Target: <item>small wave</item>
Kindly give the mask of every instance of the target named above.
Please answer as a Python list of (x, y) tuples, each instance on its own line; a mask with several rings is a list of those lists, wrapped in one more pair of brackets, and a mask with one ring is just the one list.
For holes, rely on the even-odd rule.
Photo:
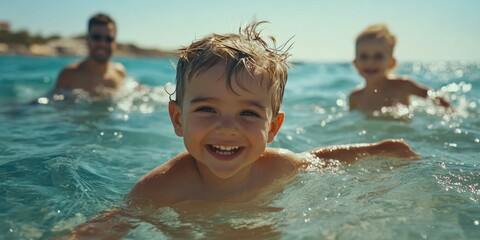
[(126, 79), (124, 86), (119, 91), (114, 93), (114, 94), (106, 92), (105, 95), (99, 96), (92, 96), (86, 92), (80, 89), (70, 90), (60, 90), (50, 93), (46, 96), (40, 97), (31, 102), (31, 104), (47, 105), (52, 104), (65, 104), (69, 105), (73, 104), (83, 106), (95, 105), (96, 106), (104, 106), (109, 112), (113, 112), (116, 109), (126, 112), (133, 112), (150, 113), (154, 112), (157, 108), (165, 106), (169, 100), (169, 96), (165, 90), (164, 86), (147, 87), (147, 86), (139, 84), (136, 80), (130, 77)]

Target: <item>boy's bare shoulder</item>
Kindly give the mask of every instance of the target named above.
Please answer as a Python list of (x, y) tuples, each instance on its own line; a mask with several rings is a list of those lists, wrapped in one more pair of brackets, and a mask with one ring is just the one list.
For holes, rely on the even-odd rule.
[(413, 79), (412, 79), (405, 77), (400, 76), (396, 76), (388, 79), (389, 80), (388, 83), (392, 85), (405, 86), (409, 86), (416, 83), (415, 82)]
[(280, 148), (267, 148), (265, 152), (262, 155), (257, 163), (261, 165), (270, 169), (270, 171), (285, 172), (285, 173), (297, 170), (301, 166), (305, 163), (305, 159), (299, 154), (293, 152), (289, 150)]
[(400, 90), (400, 89), (406, 93), (416, 95), (422, 97), (427, 97), (427, 94), (428, 88), (418, 83), (414, 80), (409, 78), (403, 77), (395, 77), (397, 78), (390, 79), (389, 83), (392, 89)]
[(365, 89), (366, 88), (355, 88), (350, 94), (348, 98), (349, 104), (349, 108), (350, 110), (358, 108), (357, 107), (357, 102), (360, 101), (361, 95), (364, 93)]
[(363, 87), (358, 87), (353, 90), (352, 91), (349, 96), (349, 98), (355, 98), (359, 96), (359, 95), (365, 91), (365, 88)]
[(192, 179), (199, 175), (195, 170), (195, 164), (193, 158), (188, 153), (182, 153), (165, 163), (150, 171), (139, 180), (128, 194), (127, 199), (128, 203), (134, 205), (142, 205), (149, 204), (154, 205), (163, 204), (167, 204), (175, 202), (182, 198), (182, 194), (179, 190), (178, 186), (192, 186)]

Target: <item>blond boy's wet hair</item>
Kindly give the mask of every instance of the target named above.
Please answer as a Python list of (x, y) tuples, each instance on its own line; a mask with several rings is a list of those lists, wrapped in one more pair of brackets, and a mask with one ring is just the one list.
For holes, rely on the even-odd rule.
[(392, 54), (393, 56), (393, 52), (396, 42), (396, 37), (389, 31), (388, 27), (384, 24), (375, 24), (369, 26), (358, 35), (356, 39), (356, 47), (358, 47), (359, 43), (365, 40), (378, 39), (382, 40), (386, 42), (389, 48), (391, 56)]
[[(260, 35), (259, 25), (267, 22), (263, 21), (254, 21), (248, 25), (244, 29), (240, 28), (238, 34), (211, 34), (199, 40), (195, 41), (187, 47), (179, 49), (179, 58), (177, 66), (176, 83), (175, 96), (176, 105), (182, 106), (186, 83), (198, 74), (207, 71), (208, 69), (221, 62), (225, 62), (225, 70), (227, 81), (227, 88), (233, 92), (235, 92), (232, 87), (232, 77), (235, 73), (246, 70), (251, 75), (256, 77), (261, 76), (259, 81), (268, 81), (269, 91), (271, 98), (273, 117), (278, 114), (282, 101), (288, 74), (287, 73), (288, 66), (287, 59), (290, 55), (288, 53), (289, 47), (284, 52), (285, 44), (277, 48), (273, 37), (269, 37), (273, 44), (271, 48), (267, 43)], [(241, 87), (241, 83), (237, 83)]]

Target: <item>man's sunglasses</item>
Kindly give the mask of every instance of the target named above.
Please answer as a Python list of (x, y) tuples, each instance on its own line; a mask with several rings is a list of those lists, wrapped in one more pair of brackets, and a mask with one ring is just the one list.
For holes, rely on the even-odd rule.
[(115, 38), (111, 36), (98, 34), (97, 33), (93, 33), (89, 35), (90, 39), (91, 39), (96, 42), (98, 42), (102, 40), (102, 39), (108, 43), (112, 43), (115, 39)]

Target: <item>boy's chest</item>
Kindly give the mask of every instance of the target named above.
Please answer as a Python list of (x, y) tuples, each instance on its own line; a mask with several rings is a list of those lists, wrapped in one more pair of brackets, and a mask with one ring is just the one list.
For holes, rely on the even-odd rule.
[(359, 96), (357, 103), (358, 108), (366, 110), (379, 110), (383, 107), (387, 107), (394, 106), (398, 104), (409, 105), (409, 95), (402, 93), (401, 89), (390, 89), (388, 90), (371, 93), (364, 92), (361, 94)]

